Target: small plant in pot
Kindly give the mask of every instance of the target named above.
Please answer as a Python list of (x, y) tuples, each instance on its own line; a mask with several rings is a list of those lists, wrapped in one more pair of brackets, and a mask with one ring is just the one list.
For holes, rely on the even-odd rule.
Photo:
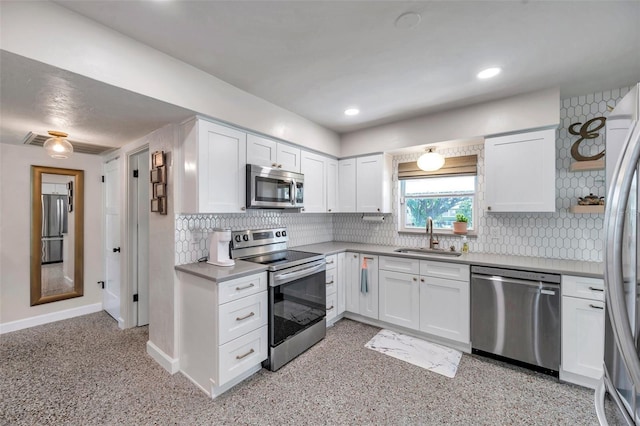
[(468, 219), (464, 214), (458, 213), (456, 216), (456, 220), (453, 224), (453, 233), (456, 234), (462, 235), (467, 233), (467, 229)]

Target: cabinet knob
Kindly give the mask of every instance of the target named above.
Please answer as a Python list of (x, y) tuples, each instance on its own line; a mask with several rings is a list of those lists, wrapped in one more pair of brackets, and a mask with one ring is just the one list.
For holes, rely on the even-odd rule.
[(380, 208), (378, 208), (377, 211), (380, 212)]
[(272, 167), (277, 167), (277, 163), (272, 163)]
[(277, 168), (282, 168), (282, 166), (283, 165), (279, 164), (278, 163)]
[(246, 210), (246, 207), (242, 206), (244, 207), (241, 207), (241, 210), (244, 211)]
[(352, 257), (356, 258), (359, 256), (355, 255)]
[(328, 212), (331, 212), (332, 210), (333, 209), (328, 209)]
[(416, 282), (417, 280), (417, 278), (415, 277), (413, 277), (413, 281)]
[(420, 279), (421, 282), (425, 282), (425, 279), (423, 278)]
[(489, 211), (491, 211), (491, 206), (488, 206), (487, 209)]

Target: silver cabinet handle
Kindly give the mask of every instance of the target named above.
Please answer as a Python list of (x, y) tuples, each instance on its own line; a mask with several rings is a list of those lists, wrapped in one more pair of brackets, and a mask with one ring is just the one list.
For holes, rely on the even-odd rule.
[(364, 259), (370, 260), (374, 260), (374, 258), (372, 257), (366, 257), (365, 255)]
[(333, 261), (330, 261), (326, 262), (327, 265), (332, 264), (335, 262)]
[(242, 355), (237, 355), (236, 358), (238, 360), (242, 359), (246, 357), (255, 352), (254, 349), (250, 349), (250, 351)]
[(603, 307), (591, 304), (589, 304), (589, 307), (596, 309), (604, 309)]
[(332, 281), (326, 283), (326, 285), (330, 285), (334, 284), (334, 283), (333, 279)]
[(251, 317), (255, 315), (255, 313), (254, 312), (250, 312), (250, 313), (242, 317), (238, 317), (237, 316), (236, 321), (241, 321)]
[(256, 285), (252, 283), (246, 286), (240, 287), (236, 287), (236, 291), (239, 291), (247, 289), (255, 286)]
[(330, 310), (334, 309), (334, 308), (333, 304), (331, 307), (326, 308), (326, 311), (330, 311)]
[(594, 291), (604, 292), (604, 289), (597, 288), (593, 287), (590, 286), (589, 288), (588, 286), (589, 290)]

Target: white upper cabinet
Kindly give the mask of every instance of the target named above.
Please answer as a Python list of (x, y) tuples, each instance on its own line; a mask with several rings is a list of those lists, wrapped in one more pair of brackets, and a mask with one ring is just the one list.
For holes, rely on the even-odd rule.
[(196, 119), (183, 124), (183, 163), (181, 168), (182, 180), (182, 213), (237, 213), (245, 211), (246, 171), (246, 133), (241, 131), (204, 120)]
[(326, 191), (327, 197), (326, 205), (327, 209), (326, 212), (333, 213), (338, 212), (338, 204), (339, 182), (338, 178), (339, 174), (338, 165), (338, 161), (331, 159), (327, 159), (326, 163), (327, 177), (326, 175), (327, 187)]
[(356, 158), (349, 158), (351, 159), (340, 160), (338, 163), (338, 178), (339, 182), (338, 199), (338, 208), (340, 212), (356, 212)]
[(253, 164), (267, 167), (271, 167), (300, 173), (301, 169), (301, 150), (292, 146), (277, 142), (271, 139), (251, 134), (247, 134), (247, 156), (246, 160), (247, 164)]
[(365, 213), (369, 212), (380, 213), (391, 213), (391, 187), (392, 159), (390, 155), (384, 154), (361, 157), (357, 158), (356, 167), (356, 211)]
[(490, 138), (485, 139), (485, 186), (486, 210), (493, 212), (554, 212), (556, 208), (555, 203), (556, 174), (555, 151), (556, 129), (544, 130)]
[(312, 213), (327, 212), (327, 194), (326, 190), (327, 186), (327, 164), (328, 158), (311, 152), (302, 151), (301, 156), (301, 171), (304, 176), (304, 205), (303, 212)]

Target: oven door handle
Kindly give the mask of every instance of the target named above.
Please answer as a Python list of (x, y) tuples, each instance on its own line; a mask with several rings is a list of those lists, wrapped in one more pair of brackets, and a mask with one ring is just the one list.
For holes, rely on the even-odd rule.
[(294, 280), (303, 277), (325, 270), (326, 266), (324, 262), (323, 263), (302, 269), (287, 273), (278, 274), (273, 276), (273, 281), (270, 286), (277, 286)]

